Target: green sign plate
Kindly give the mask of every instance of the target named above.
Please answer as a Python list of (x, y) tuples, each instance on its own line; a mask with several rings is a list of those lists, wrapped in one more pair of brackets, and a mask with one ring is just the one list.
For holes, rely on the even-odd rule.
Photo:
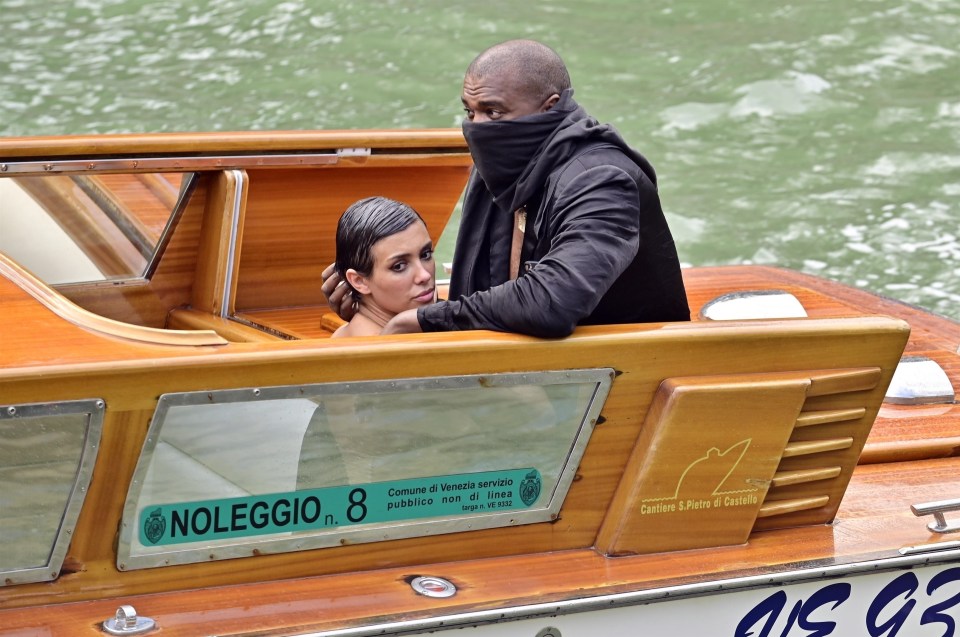
[(316, 530), (375, 523), (384, 523), (432, 518), (451, 518), (532, 508), (541, 495), (541, 475), (536, 469), (527, 468), (332, 487), (253, 496), (148, 506), (140, 510), (139, 538), (142, 545), (163, 545)]

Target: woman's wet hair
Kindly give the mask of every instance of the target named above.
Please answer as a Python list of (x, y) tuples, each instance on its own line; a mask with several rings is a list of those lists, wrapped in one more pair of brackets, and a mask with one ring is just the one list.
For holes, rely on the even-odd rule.
[[(352, 269), (365, 276), (369, 276), (374, 268), (372, 248), (378, 241), (407, 229), (416, 221), (423, 223), (423, 219), (412, 207), (395, 200), (379, 196), (362, 199), (349, 206), (341, 216), (337, 227), (335, 268), (342, 281), (346, 281), (346, 271)], [(359, 296), (356, 291), (352, 290), (355, 299)]]

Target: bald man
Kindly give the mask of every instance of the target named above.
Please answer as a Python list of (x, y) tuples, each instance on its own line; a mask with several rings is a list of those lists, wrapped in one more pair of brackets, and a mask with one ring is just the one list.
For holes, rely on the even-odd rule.
[(382, 333), (487, 329), (548, 337), (568, 336), (577, 325), (689, 320), (689, 310), (674, 242), (660, 206), (654, 169), (646, 159), (631, 148), (610, 125), (601, 125), (574, 101), (569, 75), (561, 58), (551, 48), (529, 39), (501, 43), (481, 53), (466, 70), (461, 99), (467, 115), (462, 128), (475, 165), (465, 195), (461, 222), (455, 248), (449, 300), (401, 313), (388, 322)]

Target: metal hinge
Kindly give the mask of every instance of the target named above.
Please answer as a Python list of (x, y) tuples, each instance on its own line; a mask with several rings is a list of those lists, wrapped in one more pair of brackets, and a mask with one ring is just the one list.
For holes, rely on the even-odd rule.
[(341, 148), (336, 151), (339, 158), (354, 157), (369, 157), (371, 154), (371, 148)]

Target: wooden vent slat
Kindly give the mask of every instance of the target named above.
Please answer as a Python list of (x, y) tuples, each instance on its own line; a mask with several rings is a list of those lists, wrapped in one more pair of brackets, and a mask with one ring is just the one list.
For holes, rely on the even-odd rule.
[(762, 518), (800, 511), (818, 508), (824, 506), (829, 502), (829, 497), (826, 495), (815, 497), (776, 501), (763, 504), (760, 508), (757, 518)]
[(786, 445), (782, 458), (786, 458), (823, 452), (850, 448), (853, 443), (853, 437), (845, 437), (843, 438), (796, 442), (792, 442)]

